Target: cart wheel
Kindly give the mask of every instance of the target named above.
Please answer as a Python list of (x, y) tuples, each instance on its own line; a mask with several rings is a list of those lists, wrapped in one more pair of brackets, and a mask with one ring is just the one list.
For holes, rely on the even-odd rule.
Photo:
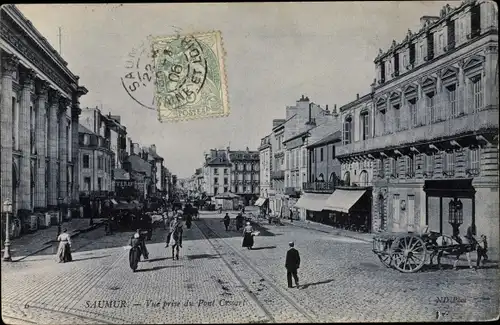
[(393, 248), (393, 259), (395, 268), (402, 272), (407, 273), (411, 273), (416, 272), (421, 269), (425, 262), (427, 252), (424, 241), (420, 237), (414, 236), (406, 236), (398, 239), (394, 241)]
[(391, 266), (392, 260), (392, 258), (391, 254), (377, 254), (378, 257), (383, 264), (388, 268), (392, 267)]

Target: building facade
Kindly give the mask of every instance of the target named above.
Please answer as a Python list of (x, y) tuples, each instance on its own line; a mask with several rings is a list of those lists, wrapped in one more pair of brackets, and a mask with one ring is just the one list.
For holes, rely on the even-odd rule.
[[(498, 11), (492, 1), (464, 1), (458, 8), (452, 8), (447, 5), (441, 11), (440, 16), (433, 17), (425, 16), (421, 18), (421, 28), (416, 34), (409, 31), (406, 38), (398, 44), (394, 40), (391, 48), (385, 52), (381, 51), (375, 60), (378, 75), (373, 86), (373, 106), (368, 115), (370, 137), (356, 141), (344, 141), (344, 145), (338, 148), (338, 159), (350, 159), (362, 164), (370, 159), (373, 172), (372, 230), (417, 231), (423, 228), (452, 235), (452, 223), (462, 224), (460, 232), (464, 234), (468, 226), (475, 223), (478, 234), (487, 234), (498, 252), (498, 116)], [(342, 113), (345, 123), (349, 124), (349, 112)], [(355, 122), (350, 125), (356, 135), (356, 128), (362, 126)]]
[(270, 140), (272, 150), (271, 171), (271, 188), (269, 191), (269, 207), (271, 215), (278, 215), (281, 211), (284, 199), (285, 159), (285, 148), (283, 144), (286, 119), (275, 119), (273, 122), (273, 127)]
[(260, 162), (259, 151), (250, 151), (247, 146), (246, 150), (231, 150), (227, 148), (228, 157), (231, 164), (231, 176), (230, 180), (231, 188), (230, 186), (231, 192), (238, 195), (242, 198), (245, 205), (253, 204), (258, 199), (260, 192)]
[(271, 185), (272, 158), (271, 135), (267, 135), (267, 136), (261, 139), (260, 145), (258, 149), (259, 153), (260, 169), (260, 181), (259, 185), (260, 189), (260, 197), (256, 204), (261, 207), (268, 209), (269, 207), (269, 192), (271, 189)]
[(205, 163), (203, 167), (204, 183), (204, 192), (209, 197), (214, 197), (221, 193), (230, 192), (232, 183), (231, 164), (226, 150), (211, 149), (209, 154), (205, 154)]
[(23, 230), (30, 212), (56, 209), (61, 205), (78, 204), (79, 187), (78, 166), (78, 148), (79, 98), (88, 92), (85, 88), (78, 85), (78, 77), (67, 68), (67, 64), (45, 39), (14, 5), (3, 5), (0, 11), (1, 17), (1, 111), (1, 201), (11, 200), (15, 219), (19, 217)]

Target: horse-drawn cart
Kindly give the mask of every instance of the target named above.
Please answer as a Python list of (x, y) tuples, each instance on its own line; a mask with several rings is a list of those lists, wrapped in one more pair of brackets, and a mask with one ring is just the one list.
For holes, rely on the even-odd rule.
[(394, 268), (405, 273), (411, 273), (419, 271), (426, 262), (428, 257), (431, 264), (436, 255), (438, 258), (438, 266), (440, 263), (440, 258), (444, 253), (457, 256), (457, 262), (459, 254), (474, 251), (473, 245), (469, 243), (458, 244), (448, 236), (433, 232), (421, 234), (413, 233), (383, 233), (378, 235), (373, 238), (373, 251), (385, 266)]

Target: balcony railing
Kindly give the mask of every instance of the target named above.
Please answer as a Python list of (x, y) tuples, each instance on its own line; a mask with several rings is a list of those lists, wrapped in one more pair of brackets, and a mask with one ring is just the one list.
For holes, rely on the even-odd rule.
[(271, 175), (271, 179), (284, 179), (284, 175), (286, 173), (283, 171), (273, 171)]
[(335, 182), (307, 182), (303, 183), (303, 190), (307, 192), (309, 191), (333, 193), (337, 185)]
[(474, 114), (470, 114), (464, 115), (448, 120), (413, 128), (403, 131), (382, 136), (378, 136), (364, 140), (336, 147), (337, 157), (341, 157), (350, 155), (354, 153), (366, 152), (385, 149), (385, 148), (395, 146), (402, 146), (423, 141), (428, 141), (433, 139), (444, 138), (470, 131), (475, 131), (479, 129), (491, 129), (498, 128), (498, 121), (499, 115), (498, 110), (489, 109), (479, 111)]

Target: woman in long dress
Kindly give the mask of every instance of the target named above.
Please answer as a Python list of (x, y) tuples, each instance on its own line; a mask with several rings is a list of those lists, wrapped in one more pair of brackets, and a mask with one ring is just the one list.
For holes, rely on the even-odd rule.
[(247, 247), (247, 249), (252, 249), (253, 245), (254, 245), (253, 230), (253, 229), (250, 222), (247, 222), (245, 228), (244, 226), (243, 233), (244, 237), (243, 240), (242, 247)]
[(67, 229), (64, 229), (62, 233), (58, 236), (57, 240), (59, 241), (58, 251), (57, 255), (59, 263), (63, 263), (72, 261), (71, 248), (71, 242), (69, 234), (67, 233)]

